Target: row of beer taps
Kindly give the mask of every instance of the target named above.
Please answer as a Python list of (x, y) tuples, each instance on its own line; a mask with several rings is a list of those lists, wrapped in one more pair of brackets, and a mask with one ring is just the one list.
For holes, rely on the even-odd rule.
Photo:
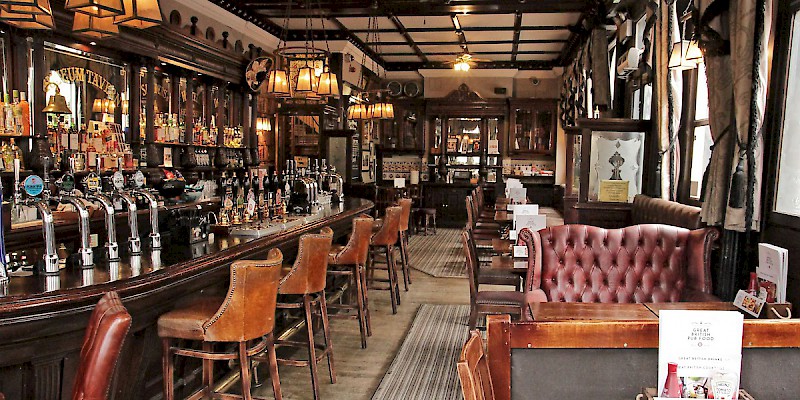
[[(98, 204), (104, 213), (106, 236), (106, 251), (108, 261), (120, 261), (120, 250), (116, 235), (115, 214), (115, 200), (119, 200), (127, 211), (129, 229), (128, 248), (131, 255), (139, 255), (143, 251), (139, 235), (136, 197), (140, 196), (147, 201), (149, 208), (151, 231), (149, 236), (151, 249), (156, 250), (161, 248), (161, 239), (158, 223), (158, 198), (144, 187), (144, 176), (139, 170), (126, 182), (125, 176), (119, 170), (111, 176), (111, 189), (104, 192), (99, 174), (91, 172), (82, 181), (83, 195), (77, 193), (75, 177), (72, 170), (63, 174), (55, 183), (58, 189), (57, 195), (53, 195), (50, 190), (49, 157), (45, 157), (44, 162), (43, 179), (36, 175), (30, 175), (20, 182), (20, 170), (17, 162), (14, 166), (14, 175), (13, 202), (15, 207), (33, 207), (41, 214), (44, 241), (43, 270), (44, 275), (55, 275), (59, 273), (59, 258), (56, 251), (54, 220), (51, 204), (69, 204), (75, 208), (79, 221), (80, 247), (77, 252), (78, 256), (78, 264), (81, 268), (88, 269), (94, 267), (94, 256), (90, 240), (90, 215), (87, 203)], [(8, 273), (4, 267), (0, 269), (0, 283), (8, 280)]]

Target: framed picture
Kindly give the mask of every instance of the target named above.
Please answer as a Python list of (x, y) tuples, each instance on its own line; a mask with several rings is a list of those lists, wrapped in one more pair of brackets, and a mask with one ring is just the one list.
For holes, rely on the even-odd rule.
[(369, 171), (370, 169), (370, 152), (367, 150), (362, 150), (361, 153), (361, 171)]
[(450, 153), (454, 153), (457, 151), (458, 143), (458, 138), (453, 137), (449, 137), (447, 141), (447, 152)]

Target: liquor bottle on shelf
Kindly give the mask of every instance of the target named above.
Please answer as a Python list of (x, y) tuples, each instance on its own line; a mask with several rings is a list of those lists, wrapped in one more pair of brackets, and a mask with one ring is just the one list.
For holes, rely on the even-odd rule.
[(18, 90), (13, 90), (12, 95), (13, 99), (12, 112), (14, 116), (14, 130), (13, 134), (18, 135), (22, 135), (22, 111), (20, 107), (20, 96)]
[(16, 128), (14, 116), (14, 105), (12, 104), (10, 95), (6, 92), (4, 95), (4, 109), (3, 109), (5, 121), (5, 131), (7, 135), (13, 134)]
[(30, 106), (26, 98), (26, 92), (20, 92), (20, 98), (19, 107), (21, 111), (22, 124), (21, 133), (24, 136), (31, 136), (31, 123)]
[(1, 149), (3, 162), (6, 171), (8, 172), (13, 171), (14, 161), (14, 152), (11, 145), (4, 143), (3, 144)]
[(181, 143), (185, 142), (186, 128), (185, 119), (183, 115), (181, 114), (178, 119), (178, 139), (179, 143)]

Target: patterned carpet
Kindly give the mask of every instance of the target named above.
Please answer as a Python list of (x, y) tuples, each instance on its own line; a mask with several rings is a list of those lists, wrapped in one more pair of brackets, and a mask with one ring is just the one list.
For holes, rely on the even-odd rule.
[[(430, 234), (428, 236), (414, 235), (410, 237), (409, 248), (411, 267), (435, 277), (450, 278), (466, 278), (463, 249), (460, 238), (461, 230), (440, 228), (436, 235)], [(551, 208), (542, 207), (539, 213), (547, 217), (547, 226), (563, 225), (563, 219), (557, 211)]]
[(465, 326), (467, 322), (469, 311), (469, 305), (440, 305), (422, 304), (419, 309), (410, 329), (400, 349), (373, 396), (372, 400), (422, 399), (451, 400), (460, 400), (462, 396), (455, 366), (461, 349), (468, 336), (468, 331)]

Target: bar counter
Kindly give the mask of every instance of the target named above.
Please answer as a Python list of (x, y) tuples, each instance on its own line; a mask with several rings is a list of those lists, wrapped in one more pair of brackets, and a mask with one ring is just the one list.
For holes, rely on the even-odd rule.
[[(106, 291), (117, 291), (134, 319), (119, 362), (126, 367), (117, 372), (111, 392), (114, 399), (138, 399), (159, 397), (161, 393), (160, 347), (155, 327), (158, 316), (171, 309), (182, 298), (210, 293), (224, 293), (228, 283), (228, 267), (234, 260), (265, 258), (269, 249), (279, 247), (289, 261), (295, 252), (299, 236), (329, 226), (334, 230), (335, 238), (350, 234), (353, 217), (373, 209), (373, 202), (348, 197), (341, 206), (325, 209), (314, 215), (291, 218), (284, 224), (277, 225), (264, 237), (216, 236), (213, 242), (202, 242), (194, 245), (164, 238), (160, 254), (152, 254), (147, 247), (137, 259), (123, 252), (120, 263), (111, 265), (99, 254), (104, 251), (103, 247), (95, 249), (95, 268), (83, 270), (73, 267), (62, 269), (59, 276), (44, 276), (12, 277), (8, 292), (0, 302), (0, 390), (9, 398), (59, 399), (70, 393), (85, 327), (94, 305)], [(195, 366), (187, 364), (185, 369), (177, 369), (179, 378), (184, 378), (183, 384), (176, 386), (176, 395), (181, 394), (181, 387), (193, 385), (199, 377), (193, 373)]]

